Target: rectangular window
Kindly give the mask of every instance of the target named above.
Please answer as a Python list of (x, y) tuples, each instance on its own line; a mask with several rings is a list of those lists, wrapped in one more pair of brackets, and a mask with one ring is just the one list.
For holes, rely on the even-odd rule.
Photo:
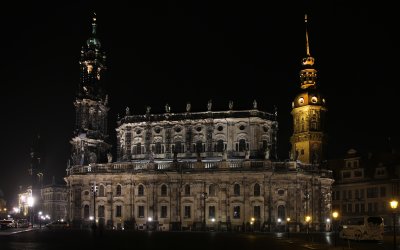
[(361, 204), (360, 205), (360, 211), (361, 213), (365, 213), (365, 204), (363, 203)]
[(189, 206), (185, 206), (184, 209), (184, 218), (191, 218), (191, 207)]
[(234, 206), (233, 213), (233, 218), (235, 219), (239, 219), (240, 217), (240, 206)]
[(342, 192), (343, 200), (346, 200), (347, 198), (347, 192), (343, 190)]
[(380, 197), (386, 197), (386, 187), (381, 187), (380, 190)]
[(376, 187), (372, 187), (374, 188), (368, 188), (367, 191), (367, 198), (377, 198), (378, 196), (378, 188)]
[(122, 217), (122, 206), (116, 206), (116, 217)]
[(368, 203), (368, 212), (372, 212), (373, 210), (372, 203)]
[(359, 190), (355, 190), (355, 198), (358, 199), (359, 199)]
[(161, 218), (167, 218), (167, 206), (161, 206)]
[(350, 213), (352, 212), (352, 204), (347, 204), (347, 212)]
[(145, 214), (144, 216), (144, 206), (138, 206), (138, 217), (140, 218), (144, 218)]
[(213, 219), (211, 218), (215, 218), (215, 206), (209, 206), (209, 211), (208, 218)]
[(253, 209), (253, 215), (255, 219), (260, 219), (261, 217), (261, 211), (260, 206), (254, 206)]
[(360, 192), (360, 199), (364, 199), (364, 189), (361, 189)]
[(352, 199), (352, 190), (348, 190), (348, 199)]
[(359, 213), (360, 212), (359, 209), (359, 204), (355, 204), (355, 213)]

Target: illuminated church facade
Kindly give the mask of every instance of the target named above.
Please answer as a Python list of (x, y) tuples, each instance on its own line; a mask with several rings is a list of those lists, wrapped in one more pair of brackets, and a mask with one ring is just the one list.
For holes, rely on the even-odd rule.
[(325, 224), (331, 213), (331, 190), (333, 181), (331, 171), (323, 169), (322, 163), (325, 143), (323, 124), (326, 102), (316, 89), (316, 71), (313, 67), (314, 61), (309, 52), (307, 36), (307, 57), (302, 61), (301, 80), (301, 91), (294, 101), (292, 113), (294, 124), (291, 159), (283, 162), (277, 161), (277, 113), (260, 111), (255, 100), (248, 110), (236, 110), (230, 101), (228, 111), (214, 111), (210, 100), (204, 112), (192, 112), (190, 102), (186, 106), (186, 113), (173, 113), (169, 104), (165, 105), (165, 113), (153, 115), (149, 106), (145, 114), (132, 114), (127, 107), (124, 116), (117, 121), (117, 156), (115, 161), (110, 153), (111, 146), (106, 141), (108, 136), (107, 131), (108, 97), (102, 89), (103, 76), (106, 72), (106, 59), (96, 34), (96, 21), (94, 17), (91, 36), (81, 51), (81, 79), (74, 104), (76, 111), (76, 126), (74, 136), (71, 140), (72, 154), (65, 179), (69, 190), (68, 201), (68, 219), (76, 225), (88, 225), (93, 223), (119, 229), (131, 227), (140, 230), (194, 230), (198, 229), (235, 230), (269, 230), (290, 224), (291, 230), (301, 230), (306, 225), (305, 216), (312, 216), (311, 226), (322, 230), (330, 226)]

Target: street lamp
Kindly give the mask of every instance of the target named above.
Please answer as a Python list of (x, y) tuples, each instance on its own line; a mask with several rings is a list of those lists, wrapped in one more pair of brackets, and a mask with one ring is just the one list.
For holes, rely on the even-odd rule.
[(393, 249), (395, 250), (396, 248), (396, 244), (397, 246), (396, 241), (396, 210), (398, 205), (398, 201), (397, 200), (393, 200), (391, 201), (390, 202), (390, 207), (392, 208), (393, 214)]
[(35, 197), (29, 196), (27, 200), (28, 204), (30, 217), (30, 221), (32, 225), (32, 228), (34, 223), (33, 218), (34, 218), (33, 214), (34, 198)]
[(309, 224), (311, 220), (311, 216), (307, 216), (306, 215), (305, 220), (307, 224), (307, 234), (309, 234)]
[(334, 244), (335, 248), (337, 244), (337, 233), (338, 229), (337, 220), (339, 216), (339, 213), (336, 211), (335, 210), (332, 214), (333, 219), (334, 235)]
[(289, 217), (286, 218), (287, 224), (286, 222), (287, 231), (287, 235), (289, 239), (289, 234), (290, 230), (289, 225), (291, 218)]
[(42, 223), (42, 211), (39, 211), (38, 214), (39, 225), (41, 229)]

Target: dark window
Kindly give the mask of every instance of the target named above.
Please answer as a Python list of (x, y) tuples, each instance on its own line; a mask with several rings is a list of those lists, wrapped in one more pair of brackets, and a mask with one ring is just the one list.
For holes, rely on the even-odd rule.
[(141, 154), (141, 143), (137, 143), (136, 146), (136, 154)]
[(285, 219), (285, 206), (281, 205), (279, 205), (278, 208), (278, 218), (283, 219)]
[(278, 191), (278, 195), (283, 196), (285, 193), (285, 191), (281, 189), (279, 190)]
[(198, 127), (197, 126), (196, 131), (200, 132), (202, 129), (202, 127)]
[(116, 205), (116, 217), (122, 217), (122, 206), (118, 205), (117, 207)]
[(138, 196), (144, 196), (144, 186), (143, 185), (139, 185), (138, 188)]
[(209, 187), (209, 196), (216, 196), (216, 188), (214, 184), (211, 184)]
[(164, 183), (161, 187), (161, 196), (167, 196), (167, 187)]
[(209, 211), (208, 218), (213, 219), (211, 218), (215, 218), (215, 206), (209, 206)]
[(260, 206), (254, 206), (253, 209), (253, 215), (255, 219), (260, 219), (261, 217), (261, 210)]
[(361, 213), (365, 213), (365, 204), (361, 203), (363, 204), (360, 204), (360, 211)]
[(183, 150), (181, 141), (177, 141), (176, 143), (175, 141), (175, 147), (174, 152), (179, 153), (183, 153)]
[(98, 207), (98, 217), (105, 217), (105, 207), (101, 205), (101, 206)]
[(240, 206), (234, 206), (233, 211), (233, 218), (238, 219), (240, 218)]
[(197, 153), (199, 153), (203, 152), (203, 145), (201, 141), (197, 141), (196, 144), (195, 149)]
[(246, 143), (245, 139), (240, 139), (239, 142), (239, 152), (243, 152), (246, 151)]
[(161, 218), (167, 218), (167, 206), (161, 206)]
[(85, 205), (84, 208), (84, 218), (87, 219), (89, 218), (89, 205)]
[(363, 199), (364, 199), (364, 189), (361, 189), (360, 192), (360, 198)]
[(354, 173), (354, 177), (362, 177), (362, 171), (358, 170), (355, 170)]
[(191, 207), (189, 206), (185, 206), (184, 209), (184, 218), (191, 218)]
[(386, 197), (386, 187), (381, 187), (380, 190), (380, 196), (382, 197)]
[(240, 130), (244, 130), (245, 128), (244, 124), (243, 126), (242, 124), (239, 128)]
[(343, 178), (350, 178), (351, 176), (351, 172), (350, 171), (346, 171), (342, 173)]
[(374, 187), (372, 188), (368, 188), (367, 191), (367, 198), (377, 198), (378, 196), (378, 188)]
[(144, 218), (144, 206), (138, 206), (138, 217), (140, 218)]
[(175, 127), (175, 132), (179, 133), (180, 131), (181, 133), (181, 128), (179, 127)]
[(234, 196), (240, 196), (240, 185), (239, 184), (235, 184), (234, 187)]
[(261, 190), (260, 191), (260, 186), (257, 182), (254, 186), (254, 196), (260, 196)]
[(218, 140), (217, 142), (216, 151), (219, 152), (223, 152), (224, 150), (224, 144), (223, 140)]
[(217, 130), (220, 131), (222, 131), (223, 130), (223, 126), (218, 126)]
[(157, 142), (155, 145), (155, 153), (157, 154), (161, 154), (162, 153), (162, 149), (161, 142)]
[(122, 190), (120, 189), (122, 189), (121, 186), (122, 185), (117, 185), (116, 192), (116, 196), (121, 196), (122, 192)]
[(301, 155), (304, 155), (304, 149), (301, 149)]
[(190, 196), (190, 186), (188, 183), (186, 186), (185, 184), (185, 188), (184, 192), (186, 196)]
[(355, 204), (355, 213), (359, 213), (360, 212), (359, 209), (359, 204)]
[(105, 192), (104, 187), (103, 185), (100, 185), (99, 190), (99, 194), (97, 194), (101, 197), (104, 197), (105, 196)]

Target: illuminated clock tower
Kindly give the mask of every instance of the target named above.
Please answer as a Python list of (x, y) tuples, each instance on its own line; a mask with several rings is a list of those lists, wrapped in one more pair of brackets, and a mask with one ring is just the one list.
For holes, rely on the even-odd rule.
[(301, 90), (292, 103), (293, 129), (293, 134), (291, 138), (291, 143), (292, 147), (291, 152), (291, 158), (305, 164), (320, 164), (324, 159), (324, 153), (326, 145), (326, 136), (324, 133), (324, 127), (326, 108), (326, 102), (323, 96), (317, 89), (316, 83), (317, 77), (317, 72), (314, 68), (314, 59), (310, 53), (307, 26), (307, 15), (305, 16), (306, 32), (306, 57), (302, 59), (302, 69), (300, 72), (300, 76)]
[(109, 109), (108, 104), (108, 96), (103, 92), (104, 78), (104, 74), (106, 70), (105, 62), (106, 58), (105, 54), (101, 50), (101, 44), (96, 34), (96, 18), (94, 15), (92, 25), (92, 32), (91, 37), (87, 40), (86, 45), (82, 47), (81, 54), (81, 58), (79, 62), (81, 75), (77, 93), (74, 103), (76, 116), (74, 136), (71, 141), (72, 146), (71, 165), (85, 165), (106, 162), (108, 153), (111, 146), (105, 141), (108, 137), (107, 130), (107, 118)]

